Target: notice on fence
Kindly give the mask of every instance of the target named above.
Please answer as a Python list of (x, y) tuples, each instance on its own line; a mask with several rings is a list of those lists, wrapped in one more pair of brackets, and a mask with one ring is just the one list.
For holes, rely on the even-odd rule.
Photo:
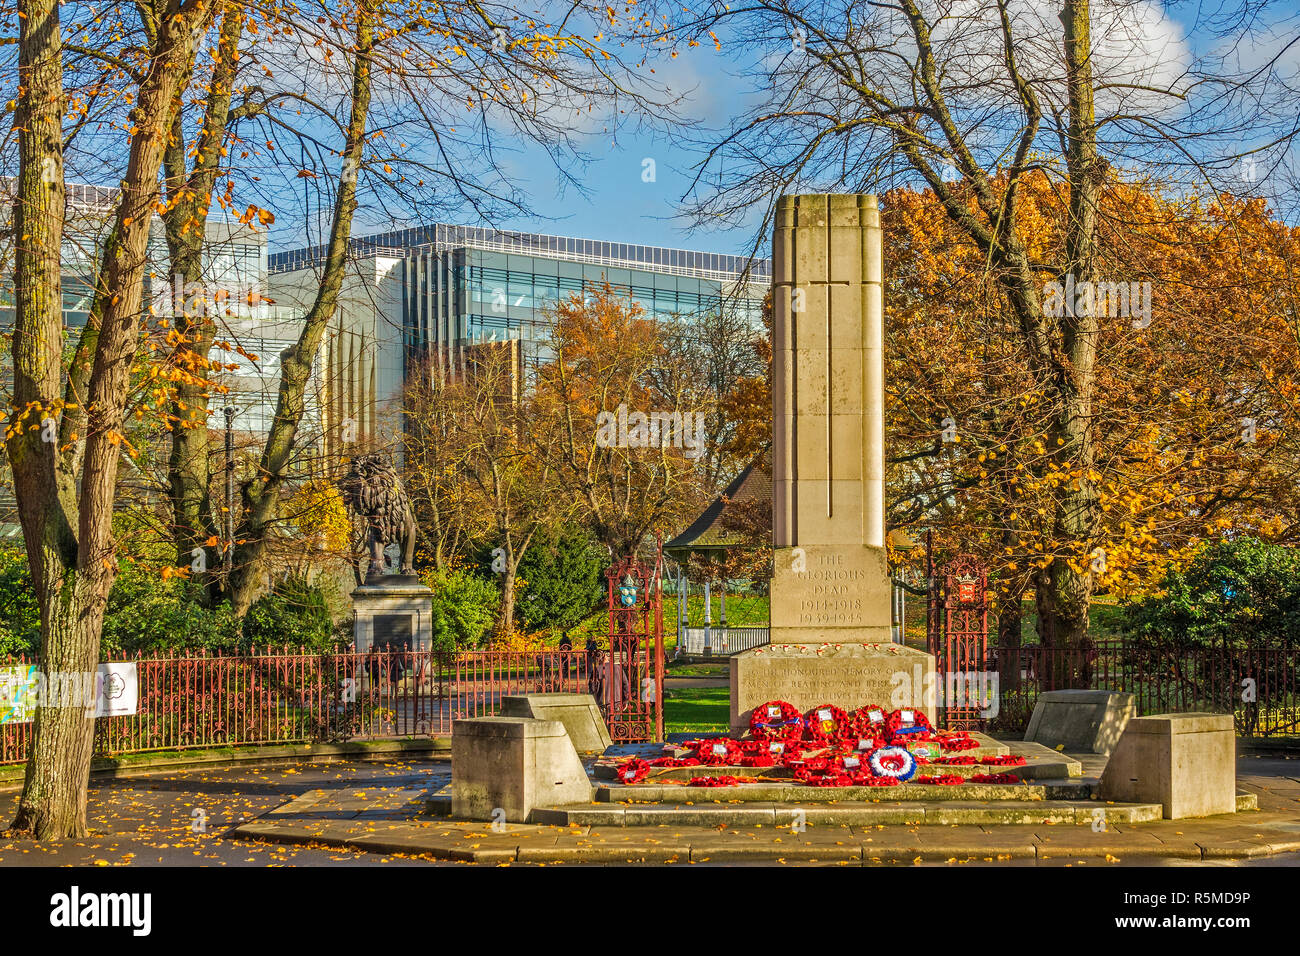
[(37, 706), (87, 706), (93, 693), (94, 697), (93, 717), (132, 715), (138, 710), (138, 669), (135, 663), (101, 663), (91, 686), (68, 675), (58, 675), (52, 680), (43, 675), (37, 665), (0, 668), (0, 724), (32, 722)]
[(106, 663), (99, 666), (99, 676), (103, 679), (97, 682), (99, 692), (95, 712), (95, 717), (133, 715), (137, 713), (138, 705), (138, 672), (136, 663)]
[(20, 666), (0, 669), (0, 724), (31, 722), (37, 702), (38, 670), (37, 666)]

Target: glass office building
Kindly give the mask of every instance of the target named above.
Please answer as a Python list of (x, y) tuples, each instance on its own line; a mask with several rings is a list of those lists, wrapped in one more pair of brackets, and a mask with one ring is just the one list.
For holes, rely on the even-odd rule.
[[(638, 302), (648, 313), (667, 318), (725, 309), (739, 312), (759, 327), (762, 298), (771, 282), (770, 262), (736, 256), (605, 241), (440, 224), (370, 236), (353, 242), (354, 257), (387, 256), (401, 259), (401, 328), (406, 354), (450, 353), (476, 343), (519, 339), (526, 358), (535, 356), (556, 302), (575, 293), (585, 298), (605, 284)], [(324, 250), (317, 247), (272, 255), (268, 263), (272, 275), (318, 266)]]

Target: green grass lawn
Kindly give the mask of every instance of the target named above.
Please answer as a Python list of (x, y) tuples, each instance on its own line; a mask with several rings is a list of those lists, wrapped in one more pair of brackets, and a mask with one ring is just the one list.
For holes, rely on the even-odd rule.
[(665, 731), (669, 733), (712, 732), (726, 732), (729, 728), (729, 688), (687, 688), (665, 692), (664, 711)]
[(727, 678), (729, 674), (729, 666), (725, 663), (718, 663), (710, 664), (677, 662), (669, 661), (666, 666), (667, 675), (682, 677)]

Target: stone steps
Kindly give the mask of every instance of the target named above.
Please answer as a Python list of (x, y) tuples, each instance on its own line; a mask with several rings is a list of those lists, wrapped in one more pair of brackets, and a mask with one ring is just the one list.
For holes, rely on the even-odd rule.
[[(1095, 824), (1099, 808), (1108, 823), (1152, 822), (1162, 818), (1162, 806), (1155, 804), (1107, 804), (1086, 800), (996, 801), (980, 803), (957, 800), (844, 802), (755, 802), (729, 803), (703, 801), (656, 804), (618, 803), (565, 805), (534, 810), (534, 822), (564, 825), (670, 825), (709, 826), (745, 824), (789, 825), (796, 810), (803, 812), (806, 822), (827, 825), (920, 825), (1048, 823)], [(451, 815), (450, 792), (431, 794), (426, 802), (426, 813), (445, 818)], [(1254, 793), (1237, 793), (1237, 812), (1256, 810), (1259, 804)]]
[(831, 803), (845, 801), (933, 802), (1008, 801), (1087, 800), (1092, 796), (1093, 782), (1076, 778), (1048, 783), (931, 785), (927, 784), (905, 784), (889, 787), (807, 787), (784, 783), (757, 783), (707, 788), (642, 784), (628, 786), (598, 785), (593, 799), (603, 803), (651, 803), (716, 802)]
[[(1051, 760), (1036, 759), (1022, 766), (921, 764), (918, 769), (918, 775), (954, 775), (968, 778), (973, 776), (1000, 773), (1010, 773), (1034, 782), (1066, 780), (1072, 777), (1076, 782), (1080, 776), (1080, 764), (1065, 757)], [(694, 766), (673, 768), (651, 768), (647, 776), (638, 786), (653, 785), (668, 782), (685, 783), (694, 778), (727, 775), (759, 778), (765, 781), (790, 784), (793, 779), (793, 771), (783, 767), (751, 768), (736, 766)], [(596, 776), (602, 780), (617, 780), (612, 773), (601, 773)]]
[(1140, 823), (1161, 820), (1162, 809), (1159, 804), (1103, 804), (1096, 801), (1047, 800), (1036, 802), (1009, 800), (974, 803), (946, 801), (907, 801), (870, 803), (845, 801), (829, 805), (822, 803), (747, 803), (740, 805), (723, 803), (593, 804), (578, 804), (536, 809), (532, 820), (538, 824), (593, 826), (688, 826), (692, 827), (789, 826), (794, 820), (809, 825), (883, 826), (894, 825), (1093, 825), (1103, 818), (1106, 823)]

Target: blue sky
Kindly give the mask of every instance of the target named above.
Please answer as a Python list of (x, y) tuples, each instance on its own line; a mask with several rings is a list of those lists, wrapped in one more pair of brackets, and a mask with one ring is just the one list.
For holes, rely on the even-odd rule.
[[(692, 163), (698, 158), (663, 135), (628, 128), (613, 134), (596, 129), (586, 136), (585, 150), (593, 159), (579, 174), (586, 192), (561, 184), (552, 164), (540, 149), (519, 144), (506, 152), (503, 169), (531, 199), (534, 215), (506, 218), (493, 225), (520, 230), (730, 253), (748, 253), (763, 211), (757, 209), (745, 227), (694, 231), (677, 215), (679, 202), (690, 184)], [(721, 30), (721, 51), (708, 44), (683, 50), (676, 60), (654, 64), (657, 78), (677, 93), (689, 94), (683, 112), (695, 119), (698, 128), (720, 129), (741, 108), (750, 87), (743, 44), (735, 43)], [(1173, 21), (1169, 33), (1174, 42), (1162, 55), (1152, 50), (1133, 49), (1134, 60), (1174, 55), (1181, 49), (1201, 57), (1218, 42), (1213, 36), (1187, 29), (1197, 16), (1207, 16), (1206, 9), (1186, 0), (1152, 4)], [(1254, 41), (1237, 46), (1237, 69), (1258, 61), (1262, 54)], [(642, 174), (647, 160), (654, 161), (654, 180), (648, 183)], [(442, 216), (449, 221), (483, 225), (471, 217)], [(273, 231), (272, 248), (284, 248)], [(1296, 14), (1280, 11), (1274, 15), (1286, 19)], [(1272, 37), (1257, 36), (1267, 46)], [(358, 227), (359, 234), (378, 230)]]
[[(512, 218), (503, 225), (524, 230), (734, 254), (746, 252), (759, 217), (758, 213), (749, 228), (690, 232), (689, 225), (677, 216), (678, 203), (689, 185), (694, 157), (661, 134), (627, 129), (614, 134), (592, 133), (588, 150), (594, 159), (581, 175), (588, 196), (570, 188), (561, 193), (553, 168), (537, 149), (524, 150), (513, 172), (532, 198), (536, 216)], [(682, 93), (692, 90), (687, 113), (709, 127), (722, 127), (745, 90), (746, 82), (733, 74), (737, 68), (734, 55), (703, 46), (683, 52), (668, 73), (669, 88)], [(643, 177), (646, 159), (654, 161), (654, 182), (647, 182)]]

